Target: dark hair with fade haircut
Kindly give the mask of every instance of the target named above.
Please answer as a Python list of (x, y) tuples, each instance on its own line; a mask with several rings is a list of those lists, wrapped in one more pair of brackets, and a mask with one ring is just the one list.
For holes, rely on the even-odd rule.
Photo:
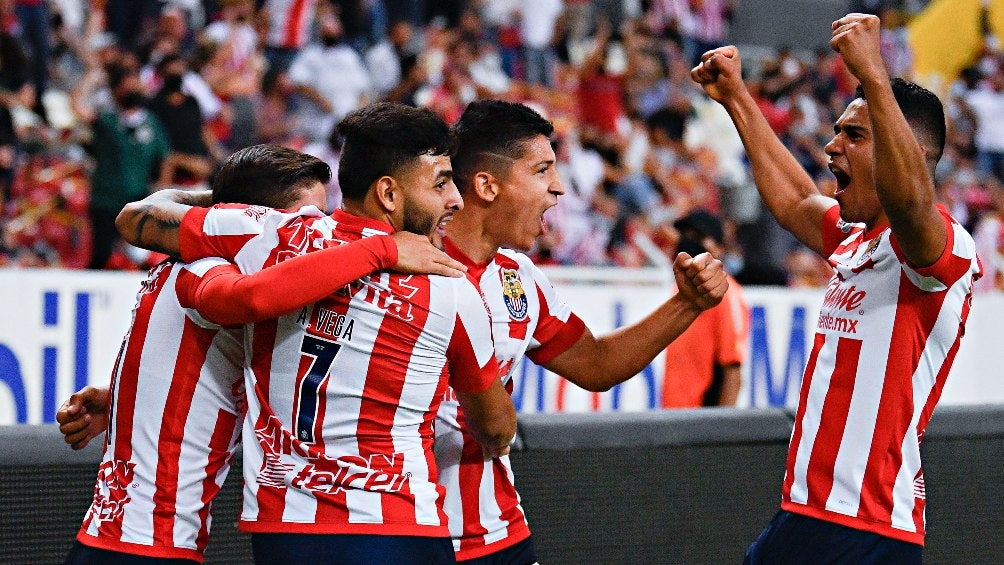
[(486, 171), (501, 175), (503, 171), (499, 156), (509, 161), (520, 159), (525, 153), (527, 141), (539, 135), (550, 138), (554, 131), (553, 125), (534, 110), (525, 105), (499, 100), (472, 101), (467, 107), (453, 129), (457, 145), (457, 152), (453, 159), (454, 176), (462, 182), (457, 185), (463, 191), (462, 183), (470, 182), (478, 171)]
[[(890, 81), (891, 86), (898, 106), (906, 119), (919, 143), (934, 152), (928, 155), (928, 159), (932, 161), (932, 166), (940, 160), (944, 149), (946, 138), (946, 121), (943, 105), (939, 98), (932, 92), (912, 82), (896, 77)], [(855, 93), (855, 99), (859, 98), (867, 101), (863, 88), (859, 83)]]
[(315, 182), (328, 183), (332, 176), (330, 167), (320, 159), (292, 149), (276, 145), (262, 144), (241, 149), (230, 156), (217, 173), (213, 182), (213, 203), (227, 202), (260, 205), (281, 209), (291, 207), (300, 196), (300, 192)]
[(397, 174), (401, 168), (410, 164), (421, 155), (452, 155), (455, 147), (448, 125), (431, 110), (396, 103), (383, 102), (368, 105), (349, 113), (337, 126), (337, 131), (344, 139), (339, 161), (338, 180), (344, 199), (361, 200), (375, 181), (382, 177)]

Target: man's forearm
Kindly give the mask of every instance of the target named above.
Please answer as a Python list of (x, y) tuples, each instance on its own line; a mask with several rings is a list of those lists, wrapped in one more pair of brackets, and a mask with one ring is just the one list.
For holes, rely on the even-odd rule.
[(171, 189), (166, 189), (150, 195), (143, 200), (127, 204), (116, 218), (116, 226), (123, 238), (132, 245), (174, 256), (180, 256), (179, 241), (179, 234), (182, 218), (193, 207), (211, 205), (211, 191), (187, 191)]

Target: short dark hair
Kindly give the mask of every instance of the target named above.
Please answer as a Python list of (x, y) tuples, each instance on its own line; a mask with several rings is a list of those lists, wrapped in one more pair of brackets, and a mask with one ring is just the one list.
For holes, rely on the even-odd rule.
[[(929, 156), (935, 164), (940, 159), (944, 149), (946, 137), (946, 123), (943, 105), (938, 97), (930, 91), (912, 82), (896, 77), (891, 80), (891, 85), (897, 104), (905, 117), (919, 143), (934, 152)], [(855, 93), (855, 99), (859, 98), (867, 101), (864, 92), (863, 87), (859, 84)]]
[(349, 113), (337, 126), (337, 131), (344, 140), (339, 161), (338, 180), (344, 199), (361, 200), (375, 181), (384, 176), (392, 176), (421, 155), (453, 155), (454, 145), (449, 128), (438, 115), (426, 108), (417, 108), (396, 103), (381, 102), (369, 105)]
[(646, 125), (652, 130), (658, 129), (663, 131), (669, 140), (682, 141), (685, 132), (687, 119), (687, 114), (671, 108), (662, 108), (649, 116), (646, 120)]
[(213, 182), (213, 203), (227, 202), (259, 205), (282, 209), (291, 207), (299, 197), (301, 191), (316, 182), (328, 183), (332, 176), (330, 167), (320, 159), (292, 149), (276, 145), (262, 144), (241, 149), (230, 156), (216, 175)]
[(526, 142), (539, 135), (550, 137), (554, 131), (553, 125), (538, 113), (525, 105), (498, 100), (480, 100), (469, 104), (453, 129), (457, 144), (457, 152), (453, 159), (454, 175), (462, 183), (470, 181), (478, 171), (488, 170), (496, 174), (502, 174), (497, 165), (498, 160), (486, 156), (494, 154), (515, 160), (524, 156)]

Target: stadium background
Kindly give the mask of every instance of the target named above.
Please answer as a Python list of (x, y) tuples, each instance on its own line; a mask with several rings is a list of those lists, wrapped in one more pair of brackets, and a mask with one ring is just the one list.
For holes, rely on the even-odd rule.
[[(763, 410), (656, 411), (662, 368), (658, 362), (627, 384), (603, 395), (588, 394), (527, 363), (516, 385), (524, 450), (514, 455), (514, 465), (544, 563), (705, 563), (734, 562), (775, 510), (786, 443), (801, 369), (805, 332), (812, 330), (822, 289), (815, 269), (787, 259), (798, 253), (750, 200), (748, 183), (729, 181), (721, 171), (702, 170), (701, 141), (716, 136), (714, 106), (691, 97), (687, 118), (688, 171), (715, 193), (714, 199), (661, 197), (663, 207), (708, 206), (720, 213), (731, 230), (729, 266), (736, 268), (754, 257), (777, 267), (791, 288), (747, 286), (754, 332), (739, 405)], [(92, 449), (76, 455), (61, 445), (51, 423), (57, 405), (83, 383), (105, 384), (145, 264), (158, 259), (123, 248), (105, 267), (133, 272), (88, 272), (71, 270), (87, 264), (89, 230), (86, 220), (89, 163), (76, 142), (77, 124), (63, 125), (58, 77), (50, 77), (46, 105), (49, 124), (14, 105), (11, 110), (19, 139), (4, 204), (0, 266), (0, 460), (0, 563), (55, 562), (62, 557), (90, 496), (98, 454)], [(925, 443), (931, 529), (926, 559), (932, 563), (1000, 563), (1004, 555), (996, 545), (1002, 527), (999, 508), (1004, 480), (999, 464), (1004, 446), (1004, 387), (998, 382), (1003, 353), (996, 322), (1004, 315), (1004, 298), (991, 279), (987, 291), (978, 294), (964, 345)], [(963, 94), (957, 77), (989, 60), (1000, 62), (999, 38), (1004, 27), (1004, 0), (957, 0), (889, 2), (826, 0), (738, 0), (725, 39), (741, 46), (753, 81), (785, 67), (787, 52), (797, 58), (806, 77), (831, 21), (853, 8), (878, 10), (891, 5), (905, 17), (889, 44), (910, 47), (909, 74), (942, 95), (951, 110)], [(536, 258), (558, 264), (548, 270), (563, 295), (595, 331), (601, 332), (640, 318), (671, 292), (661, 223), (634, 210), (630, 198), (617, 198), (607, 178), (605, 188), (614, 195), (614, 213), (600, 197), (584, 204), (591, 222), (576, 249), (541, 246)], [(1001, 188), (992, 175), (979, 174), (975, 156), (960, 152), (939, 179), (939, 196), (972, 230), (1000, 229)], [(561, 86), (522, 87), (525, 70), (516, 65), (509, 97), (534, 103), (557, 122), (560, 136), (590, 135), (559, 95)], [(217, 521), (209, 562), (246, 562), (246, 540), (233, 535), (237, 481), (232, 481), (216, 511)], [(29, 52), (28, 27), (17, 19), (19, 2), (0, 2), (3, 28)], [(778, 95), (772, 107), (787, 115), (779, 126), (789, 134), (798, 120), (796, 97), (790, 91)], [(649, 15), (655, 2), (598, 2), (591, 3), (598, 11), (620, 3), (625, 18)], [(425, 30), (451, 24), (448, 7), (466, 2), (427, 2), (431, 17)], [(94, 49), (115, 38), (100, 34), (86, 39)], [(76, 3), (51, 0), (50, 14)], [(754, 245), (742, 238), (752, 232), (768, 234)], [(284, 141), (306, 149), (306, 138), (292, 136)], [(725, 163), (730, 145), (724, 142), (715, 156)], [(558, 219), (557, 226), (570, 239), (576, 232)], [(221, 148), (234, 150), (233, 139), (220, 136)], [(210, 20), (218, 4), (207, 1), (204, 12)], [(604, 155), (603, 136), (589, 150)], [(999, 253), (1000, 237), (991, 239), (990, 254)], [(983, 257), (992, 279), (996, 277), (993, 262)], [(607, 59), (616, 66), (619, 57), (614, 49)], [(556, 414), (597, 411), (606, 415)]]

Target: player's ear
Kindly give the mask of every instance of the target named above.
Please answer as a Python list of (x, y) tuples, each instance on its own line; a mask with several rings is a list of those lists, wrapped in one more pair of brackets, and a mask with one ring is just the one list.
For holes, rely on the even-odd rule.
[(374, 195), (376, 200), (385, 211), (392, 213), (396, 210), (403, 198), (401, 188), (395, 180), (389, 176), (382, 176), (374, 182)]
[(485, 171), (480, 171), (474, 175), (473, 185), (474, 191), (479, 198), (487, 202), (493, 202), (499, 193), (499, 184), (492, 173)]

